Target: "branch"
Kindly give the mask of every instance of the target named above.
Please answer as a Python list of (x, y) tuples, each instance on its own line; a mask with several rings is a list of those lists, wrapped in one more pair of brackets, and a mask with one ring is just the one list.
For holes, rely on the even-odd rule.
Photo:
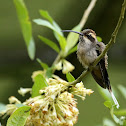
[(84, 12), (83, 16), (79, 24), (80, 24), (80, 26), (82, 29), (85, 24), (89, 16), (89, 15), (94, 7), (96, 3), (97, 0), (91, 0), (91, 1), (88, 7)]
[(98, 55), (98, 57), (95, 61), (92, 66), (88, 66), (90, 67), (86, 70), (84, 70), (82, 74), (74, 81), (69, 83), (71, 85), (76, 85), (74, 84), (81, 82), (79, 81), (83, 81), (82, 80), (86, 75), (92, 71), (93, 67), (95, 67), (98, 63), (104, 56), (110, 48), (115, 42), (116, 38), (117, 35), (121, 25), (124, 18), (126, 6), (126, 0), (124, 0), (123, 4), (122, 5), (120, 16), (114, 31), (111, 36), (109, 43), (107, 44), (105, 49), (104, 50), (100, 55), (99, 57)]

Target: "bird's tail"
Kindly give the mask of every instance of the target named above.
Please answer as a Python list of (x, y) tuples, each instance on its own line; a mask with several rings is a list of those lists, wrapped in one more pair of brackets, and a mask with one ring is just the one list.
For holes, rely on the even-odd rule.
[(112, 91), (110, 91), (111, 96), (115, 104), (117, 109), (120, 107), (118, 102)]

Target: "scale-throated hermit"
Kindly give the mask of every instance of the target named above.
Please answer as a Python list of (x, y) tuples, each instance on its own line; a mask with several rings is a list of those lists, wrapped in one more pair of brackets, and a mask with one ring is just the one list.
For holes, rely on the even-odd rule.
[[(81, 32), (78, 32), (70, 30), (64, 30), (61, 32), (73, 32), (79, 34), (79, 42), (77, 50), (77, 56), (80, 62), (83, 66), (84, 68), (88, 68), (97, 58), (104, 50), (105, 48), (105, 44), (102, 42), (98, 42), (97, 38), (96, 37), (96, 33), (92, 30), (90, 29), (86, 29)], [(112, 91), (111, 84), (110, 86), (110, 81), (108, 76), (107, 67), (108, 66), (107, 59), (108, 59), (107, 54), (106, 54), (93, 69), (91, 73), (96, 82), (103, 88), (107, 88), (109, 91), (115, 104), (116, 104), (116, 107), (119, 108), (119, 106), (118, 102), (115, 97)]]

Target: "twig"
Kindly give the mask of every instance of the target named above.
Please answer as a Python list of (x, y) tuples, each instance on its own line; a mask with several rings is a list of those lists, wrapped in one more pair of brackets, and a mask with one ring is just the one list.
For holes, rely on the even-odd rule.
[(123, 4), (122, 5), (120, 16), (118, 22), (114, 31), (111, 36), (109, 43), (107, 44), (105, 49), (95, 61), (92, 66), (89, 66), (89, 69), (88, 69), (84, 71), (83, 72), (76, 80), (68, 84), (72, 85), (76, 85), (74, 84), (81, 82), (79, 81), (83, 81), (82, 80), (88, 73), (92, 71), (93, 67), (95, 67), (98, 63), (104, 56), (110, 48), (115, 42), (116, 38), (117, 35), (121, 25), (124, 18), (126, 6), (126, 0), (124, 0)]
[[(52, 67), (56, 65), (61, 59), (62, 58), (61, 53), (61, 51), (57, 56), (52, 65)], [(56, 69), (55, 70), (55, 66), (52, 71), (52, 73), (54, 73)]]
[(52, 65), (53, 66), (59, 62), (61, 58), (61, 53), (59, 53), (56, 58)]
[(80, 27), (83, 28), (89, 16), (89, 15), (94, 7), (96, 3), (97, 0), (91, 0), (91, 1), (88, 7), (84, 12), (83, 16), (79, 24), (80, 24)]
[[(91, 0), (91, 1), (88, 7), (84, 12), (83, 16), (79, 24), (81, 28), (81, 30), (84, 26), (89, 16), (89, 15), (94, 7), (97, 0)], [(66, 58), (64, 57), (68, 56), (66, 55), (63, 57), (62, 54), (64, 52), (61, 51), (56, 58), (52, 65), (52, 66), (56, 66), (54, 65), (57, 64), (61, 58)], [(53, 74), (55, 71), (56, 70), (53, 70)]]

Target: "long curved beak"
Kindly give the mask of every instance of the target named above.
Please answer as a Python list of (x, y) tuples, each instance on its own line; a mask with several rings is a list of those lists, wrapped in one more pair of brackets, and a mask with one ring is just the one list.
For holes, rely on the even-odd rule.
[(73, 32), (83, 36), (83, 33), (75, 31), (69, 30), (63, 30), (60, 32)]

